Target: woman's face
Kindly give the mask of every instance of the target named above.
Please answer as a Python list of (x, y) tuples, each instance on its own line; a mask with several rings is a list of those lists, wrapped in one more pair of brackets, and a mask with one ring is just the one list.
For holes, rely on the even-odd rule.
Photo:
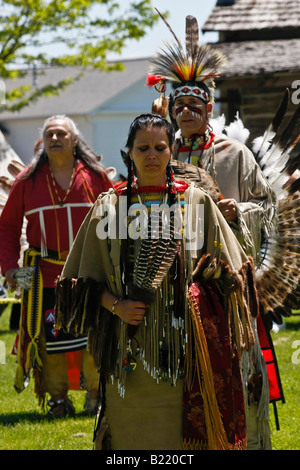
[(136, 168), (138, 181), (141, 186), (160, 186), (166, 184), (166, 168), (171, 158), (172, 151), (171, 150), (167, 133), (165, 129), (157, 126), (148, 126), (147, 128), (138, 130), (136, 133), (132, 149), (130, 149), (129, 154), (134, 163)]

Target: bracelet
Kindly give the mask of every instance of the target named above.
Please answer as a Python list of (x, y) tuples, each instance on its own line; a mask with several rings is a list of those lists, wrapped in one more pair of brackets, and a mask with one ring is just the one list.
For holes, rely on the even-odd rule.
[(113, 314), (114, 315), (116, 315), (115, 310), (115, 308), (119, 301), (123, 299), (119, 298), (117, 299), (115, 299), (114, 303), (113, 301), (113, 305), (111, 311)]

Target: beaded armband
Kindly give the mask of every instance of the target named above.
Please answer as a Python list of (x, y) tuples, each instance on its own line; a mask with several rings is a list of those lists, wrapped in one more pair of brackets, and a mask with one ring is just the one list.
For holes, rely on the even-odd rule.
[(115, 299), (115, 302), (114, 300), (112, 308), (111, 310), (114, 316), (115, 314), (116, 316), (115, 309), (115, 308), (118, 303), (121, 299), (122, 298), (117, 298), (119, 299)]

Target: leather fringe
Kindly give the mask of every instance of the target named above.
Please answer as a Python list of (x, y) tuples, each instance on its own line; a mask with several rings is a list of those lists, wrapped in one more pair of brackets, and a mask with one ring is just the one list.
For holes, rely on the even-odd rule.
[(56, 303), (55, 308), (56, 328), (61, 329), (76, 336), (88, 333), (95, 325), (95, 316), (100, 306), (100, 301), (101, 295), (106, 285), (89, 278), (85, 280), (81, 277), (74, 279), (65, 278), (58, 278), (56, 289)]
[[(205, 420), (208, 439), (208, 450), (229, 450), (230, 447), (222, 421), (217, 400), (214, 384), (213, 376), (205, 334), (204, 332), (198, 307), (191, 294), (188, 291), (188, 298), (190, 314), (192, 318), (192, 327), (194, 331), (193, 337), (195, 338), (194, 344), (195, 352), (195, 359), (196, 377), (203, 379), (198, 381), (204, 404)], [(191, 382), (187, 379), (187, 383), (188, 387)]]
[(55, 308), (56, 328), (61, 329), (76, 336), (81, 335), (88, 335), (88, 350), (94, 358), (95, 364), (104, 374), (112, 373), (115, 369), (117, 363), (118, 347), (118, 339), (120, 335), (117, 330), (119, 322), (117, 317), (101, 306), (100, 301), (102, 292), (106, 288), (106, 284), (94, 280), (90, 278), (84, 279), (81, 277), (77, 279), (58, 278), (56, 289), (56, 304)]
[[(224, 300), (224, 306), (227, 310), (228, 314), (228, 325), (232, 325), (239, 354), (244, 350), (249, 350), (255, 343), (255, 337), (252, 326), (251, 317), (256, 318), (259, 312), (259, 302), (255, 280), (255, 269), (254, 262), (252, 257), (248, 257), (247, 261), (243, 263), (241, 269), (237, 272), (232, 271), (229, 266), (219, 260), (215, 267), (215, 272), (219, 267), (219, 273), (218, 278), (214, 279)], [(203, 276), (206, 270), (209, 266), (214, 264), (210, 254), (205, 254), (199, 260), (193, 272), (193, 281), (199, 280), (203, 283)]]
[[(208, 447), (207, 443), (198, 441), (199, 440), (191, 439), (184, 439), (183, 442), (183, 450), (210, 450)], [(230, 450), (247, 450), (247, 442), (246, 440), (238, 443), (234, 445), (234, 446), (230, 444)]]
[(34, 383), (35, 387), (34, 390), (36, 395), (38, 399), (38, 404), (42, 407), (43, 411), (45, 409), (46, 399), (46, 392), (47, 392), (44, 381), (43, 376), (41, 371), (34, 367), (33, 372)]
[[(205, 418), (208, 439), (207, 443), (191, 440), (185, 440), (183, 448), (193, 450), (203, 449), (212, 450), (244, 450), (247, 445), (246, 440), (233, 445), (228, 442), (217, 400), (214, 384), (212, 368), (204, 330), (202, 324), (199, 308), (190, 291), (188, 291), (189, 317), (186, 322), (186, 330), (188, 337), (194, 337), (193, 352), (187, 342), (186, 359), (185, 370), (187, 387), (191, 389), (194, 380), (198, 380), (201, 393), (204, 404)], [(231, 271), (229, 267), (221, 262), (219, 268), (220, 276), (215, 281), (223, 297), (224, 306), (227, 313), (228, 325), (231, 336), (230, 340), (236, 344), (238, 353), (240, 358), (244, 350), (250, 350), (256, 342), (251, 319), (257, 316), (259, 308), (258, 298), (255, 283), (254, 264), (252, 258), (248, 258), (238, 273)], [(193, 273), (193, 281), (199, 280), (203, 281), (203, 273), (211, 263), (211, 255), (204, 255), (199, 261)]]

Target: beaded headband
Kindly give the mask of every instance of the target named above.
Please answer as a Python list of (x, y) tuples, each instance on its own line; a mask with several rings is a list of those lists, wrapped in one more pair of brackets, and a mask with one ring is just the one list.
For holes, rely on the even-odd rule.
[[(166, 49), (161, 51), (152, 59), (152, 63), (147, 80), (146, 85), (155, 87), (162, 97), (166, 90), (166, 83), (170, 82), (175, 90), (173, 93), (175, 99), (179, 96), (196, 96), (206, 103), (210, 101), (210, 88), (214, 87), (214, 78), (219, 75), (219, 70), (225, 61), (225, 56), (216, 49), (212, 48), (206, 44), (199, 46), (199, 29), (197, 21), (195, 17), (191, 16), (186, 16), (185, 43), (185, 49), (166, 20), (156, 8), (156, 10), (162, 19), (175, 39), (175, 43), (171, 44), (166, 43)], [(156, 104), (160, 107), (160, 102)]]
[(208, 103), (210, 99), (209, 95), (204, 89), (200, 88), (201, 84), (198, 85), (200, 86), (190, 86), (186, 85), (176, 88), (173, 95), (175, 99), (182, 96), (193, 96), (198, 98), (202, 100), (203, 102)]

